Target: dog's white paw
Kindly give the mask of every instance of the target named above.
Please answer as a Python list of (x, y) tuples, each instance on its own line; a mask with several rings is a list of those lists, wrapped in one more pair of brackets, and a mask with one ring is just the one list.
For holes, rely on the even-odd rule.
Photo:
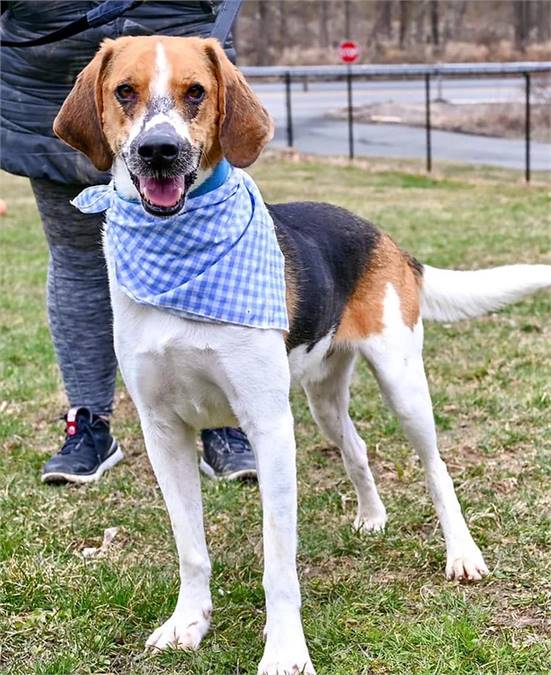
[(274, 660), (264, 657), (261, 662), (258, 668), (258, 675), (316, 675), (314, 668), (307, 653), (296, 658), (281, 657)]
[(387, 520), (387, 516), (386, 511), (383, 506), (382, 510), (369, 514), (358, 514), (354, 521), (353, 527), (355, 531), (364, 534), (370, 534), (383, 531), (385, 528)]
[(196, 616), (189, 613), (183, 614), (175, 612), (168, 620), (153, 632), (146, 642), (146, 648), (154, 650), (163, 650), (169, 648), (188, 650), (197, 650), (202, 639), (208, 630), (210, 622), (210, 611), (205, 611)]
[(316, 675), (315, 670), (312, 664), (299, 620), (295, 625), (295, 630), (292, 630), (293, 621), (289, 621), (279, 626), (282, 630), (273, 630), (265, 629), (266, 644), (263, 657), (258, 667), (258, 675)]
[(477, 546), (472, 542), (462, 550), (455, 549), (447, 554), (446, 577), (449, 580), (466, 581), (479, 581), (489, 573), (481, 553)]

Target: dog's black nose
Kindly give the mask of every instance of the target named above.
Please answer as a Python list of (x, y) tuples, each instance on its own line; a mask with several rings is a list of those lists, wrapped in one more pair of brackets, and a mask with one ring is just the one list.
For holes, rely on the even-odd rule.
[(174, 137), (163, 133), (158, 133), (149, 135), (141, 141), (137, 148), (138, 155), (148, 164), (165, 164), (174, 161), (178, 156), (180, 151), (180, 147), (179, 143), (175, 141)]

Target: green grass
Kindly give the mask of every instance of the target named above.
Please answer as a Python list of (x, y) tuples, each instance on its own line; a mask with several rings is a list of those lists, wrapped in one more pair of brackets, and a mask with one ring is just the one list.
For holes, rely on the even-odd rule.
[[(444, 581), (444, 546), (419, 466), (392, 417), (383, 405), (368, 370), (361, 366), (353, 385), (352, 414), (369, 447), (373, 467), (390, 517), (386, 533), (367, 538), (353, 534), (354, 495), (336, 451), (327, 445), (311, 421), (302, 393), (293, 395), (299, 451), (300, 533), (299, 561), (305, 630), (318, 675), (492, 674), (547, 673), (551, 655), (551, 492), (551, 296), (544, 292), (485, 320), (426, 327), (426, 359), (443, 455), (453, 477), (466, 517), (492, 571), (488, 579), (474, 588)], [(255, 673), (262, 652), (263, 604), (261, 559), (257, 553), (261, 530), (257, 486), (203, 482), (207, 533), (213, 565), (212, 588), (215, 608), (212, 628), (197, 654), (171, 652), (156, 656), (142, 653), (146, 637), (174, 608), (178, 586), (176, 554), (163, 502), (146, 459), (136, 415), (121, 385), (114, 425), (127, 459), (94, 487), (45, 487), (39, 482), (40, 466), (59, 443), (62, 430), (57, 418), (65, 405), (47, 327), (44, 300), (47, 251), (27, 181), (2, 175), (2, 196), (6, 195), (10, 213), (0, 221), (0, 356), (0, 673), (109, 673), (226, 675)], [(319, 199), (339, 203), (378, 223), (421, 260), (443, 266), (471, 267), (517, 261), (551, 262), (551, 222), (548, 190), (544, 178), (527, 188), (516, 173), (493, 170), (477, 175), (455, 166), (431, 179), (391, 162), (350, 166), (318, 161), (267, 159), (252, 171), (268, 200)], [(100, 543), (105, 527), (119, 526), (119, 534), (104, 558), (84, 559), (82, 549)]]

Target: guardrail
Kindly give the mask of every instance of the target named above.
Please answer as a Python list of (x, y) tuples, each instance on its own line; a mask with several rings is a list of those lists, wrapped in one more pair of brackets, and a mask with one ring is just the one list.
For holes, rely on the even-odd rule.
[(419, 78), (424, 80), (425, 92), (426, 167), (429, 173), (432, 169), (431, 81), (433, 77), (452, 77), (457, 76), (472, 77), (488, 75), (523, 75), (525, 82), (525, 179), (529, 183), (531, 175), (530, 159), (531, 129), (531, 76), (535, 74), (551, 72), (551, 61), (539, 62), (528, 62), (494, 63), (452, 63), (430, 64), (397, 64), (379, 65), (363, 64), (347, 66), (285, 66), (242, 67), (242, 72), (249, 78), (275, 78), (283, 81), (285, 90), (287, 125), (287, 145), (293, 147), (292, 92), (292, 79), (314, 79), (347, 80), (349, 158), (354, 158), (353, 79), (394, 79), (401, 78), (414, 79)]

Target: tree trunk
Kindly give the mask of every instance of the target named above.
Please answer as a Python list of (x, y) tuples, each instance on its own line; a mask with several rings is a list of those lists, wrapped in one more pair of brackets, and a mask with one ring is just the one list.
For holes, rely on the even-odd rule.
[(415, 19), (415, 40), (416, 44), (424, 44), (426, 40), (425, 30), (426, 10), (426, 0), (421, 0), (416, 4)]
[(453, 39), (459, 42), (462, 38), (462, 32), (465, 14), (467, 7), (467, 0), (461, 0), (453, 4), (454, 11), (453, 15), (453, 23), (450, 27), (450, 33), (447, 39)]
[(351, 9), (351, 0), (344, 0), (344, 39), (351, 39), (352, 35)]
[(551, 3), (549, 0), (545, 0), (537, 3), (535, 12), (536, 18), (537, 31), (536, 34), (538, 42), (542, 42), (551, 39)]
[(375, 17), (373, 25), (373, 32), (376, 32), (376, 37), (381, 35), (388, 39), (392, 38), (392, 0), (377, 0), (375, 3)]
[(433, 50), (436, 51), (440, 43), (439, 26), (439, 9), (438, 0), (430, 0), (430, 13), (431, 35), (431, 42), (433, 46)]
[(527, 21), (528, 17), (528, 3), (524, 0), (513, 0), (513, 10), (514, 32), (515, 48), (523, 52), (524, 52), (526, 48), (528, 37), (528, 25)]
[(329, 4), (327, 0), (319, 0), (318, 4), (319, 8), (319, 47), (326, 49), (329, 47), (329, 27), (328, 16)]
[(400, 14), (399, 37), (399, 45), (402, 50), (409, 42), (409, 31), (411, 15), (411, 9), (412, 3), (408, 0), (400, 0)]
[[(381, 44), (381, 38), (385, 36), (388, 38), (391, 36), (391, 13), (389, 13), (389, 8), (391, 11), (391, 3), (387, 0), (377, 0), (374, 7), (375, 11), (375, 15), (371, 25), (371, 29), (368, 34), (367, 44), (369, 59), (376, 59), (379, 53)], [(369, 14), (367, 20), (369, 26)]]
[(270, 9), (270, 4), (268, 0), (259, 0), (258, 5), (258, 16), (257, 47), (256, 51), (257, 55), (257, 64), (261, 66), (269, 65), (270, 59), (270, 27), (269, 23)]
[(442, 41), (444, 46), (449, 40), (459, 40), (460, 38), (461, 26), (466, 7), (466, 0), (460, 1), (459, 0), (449, 5), (444, 5), (444, 27), (442, 33)]
[(287, 14), (286, 7), (287, 3), (286, 0), (279, 0), (278, 4), (279, 22), (279, 33), (278, 38), (279, 50), (282, 51), (289, 45), (288, 41), (287, 30)]

